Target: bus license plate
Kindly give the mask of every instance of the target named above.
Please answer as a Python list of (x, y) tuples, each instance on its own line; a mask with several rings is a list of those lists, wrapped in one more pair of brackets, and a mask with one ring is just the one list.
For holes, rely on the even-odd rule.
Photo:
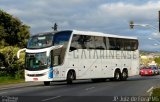
[(33, 78), (34, 81), (37, 81), (39, 79), (37, 78)]

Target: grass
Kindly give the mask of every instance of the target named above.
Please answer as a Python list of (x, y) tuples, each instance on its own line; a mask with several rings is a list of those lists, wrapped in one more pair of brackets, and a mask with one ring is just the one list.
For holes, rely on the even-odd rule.
[(155, 90), (154, 88), (152, 93), (150, 102), (160, 102), (160, 88), (156, 88)]
[(16, 79), (12, 77), (0, 77), (0, 85), (6, 85), (10, 84), (21, 83), (25, 82), (24, 79)]
[(152, 97), (153, 96), (160, 96), (160, 88), (155, 88), (157, 89), (153, 89)]

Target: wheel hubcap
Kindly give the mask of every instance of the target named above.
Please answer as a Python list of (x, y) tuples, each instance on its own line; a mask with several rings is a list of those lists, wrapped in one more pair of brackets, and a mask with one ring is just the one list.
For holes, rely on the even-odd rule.
[(123, 77), (126, 77), (127, 73), (126, 75), (126, 72), (123, 72)]
[(116, 74), (116, 79), (119, 79), (119, 73)]
[(73, 73), (71, 73), (70, 79), (73, 79)]

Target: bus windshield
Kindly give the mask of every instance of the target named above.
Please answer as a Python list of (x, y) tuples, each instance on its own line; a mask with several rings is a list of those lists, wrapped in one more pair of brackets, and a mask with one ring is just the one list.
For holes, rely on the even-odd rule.
[(34, 48), (33, 49), (39, 48), (43, 48), (52, 46), (52, 43), (53, 35), (49, 34), (51, 35), (47, 35), (35, 36), (31, 37), (29, 40), (27, 48), (32, 48), (30, 49)]
[(39, 70), (47, 68), (47, 64), (48, 65), (50, 61), (48, 60), (47, 62), (47, 59), (46, 52), (41, 52), (43, 53), (31, 53), (33, 54), (29, 53), (26, 53), (26, 69), (31, 70)]
[(53, 33), (48, 34), (44, 35), (43, 33), (43, 35), (39, 35), (33, 36), (29, 39), (28, 43), (27, 48), (32, 49), (36, 49), (45, 48), (58, 45), (64, 45), (68, 44), (68, 42), (70, 38), (72, 31), (59, 31), (61, 32), (56, 32), (53, 36)]

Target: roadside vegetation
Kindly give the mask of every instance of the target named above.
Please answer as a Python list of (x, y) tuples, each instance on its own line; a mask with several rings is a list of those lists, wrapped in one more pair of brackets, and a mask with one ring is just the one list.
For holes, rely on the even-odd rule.
[(160, 102), (160, 88), (157, 88), (153, 89), (151, 97), (152, 99), (151, 98), (150, 102)]
[(30, 35), (29, 29), (30, 27), (22, 23), (18, 18), (14, 17), (6, 12), (2, 10), (0, 10), (0, 85), (3, 84), (8, 83), (23, 82), (24, 78), (24, 58), (25, 54), (23, 53), (21, 54), (21, 58), (19, 59), (17, 59), (17, 51), (22, 48), (26, 47), (27, 41)]
[(157, 89), (153, 89), (152, 96), (159, 96), (160, 98), (160, 88), (155, 88)]
[[(155, 61), (155, 62), (159, 68), (160, 66), (160, 57), (158, 56), (154, 58), (145, 58), (140, 60), (141, 64), (142, 64), (146, 66), (149, 64), (147, 63), (152, 63), (150, 62)], [(157, 55), (160, 55), (160, 53), (158, 52), (151, 52), (147, 51), (149, 52), (145, 51), (140, 51), (140, 55), (143, 56), (149, 55), (149, 54), (153, 53)]]

